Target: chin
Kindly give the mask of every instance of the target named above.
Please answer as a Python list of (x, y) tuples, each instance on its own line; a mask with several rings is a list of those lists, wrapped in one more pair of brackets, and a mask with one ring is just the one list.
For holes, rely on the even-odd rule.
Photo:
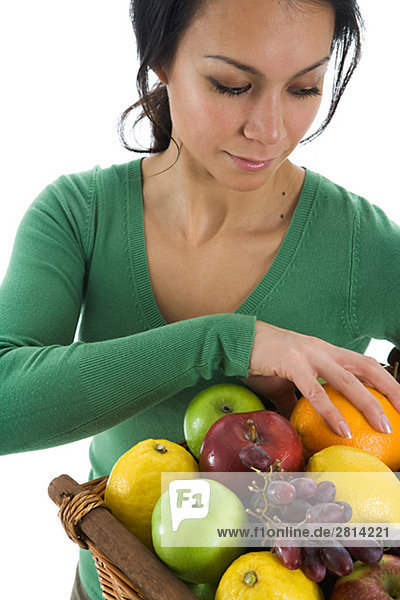
[(285, 159), (277, 160), (269, 167), (259, 172), (240, 170), (225, 160), (221, 160), (221, 156), (216, 156), (214, 161), (210, 164), (210, 156), (207, 161), (202, 162), (201, 159), (195, 159), (192, 154), (188, 164), (189, 170), (195, 173), (198, 180), (202, 179), (205, 184), (214, 186), (217, 184), (223, 190), (229, 190), (235, 192), (254, 192), (259, 190), (271, 180), (281, 166)]
[(269, 182), (277, 172), (278, 169), (275, 165), (268, 168), (261, 172), (250, 172), (238, 173), (237, 171), (222, 175), (216, 178), (220, 185), (229, 190), (240, 192), (251, 192), (259, 190)]
[(248, 192), (254, 192), (261, 189), (267, 182), (265, 180), (261, 182), (241, 182), (235, 183), (231, 181), (230, 183), (224, 186), (230, 190), (243, 193)]

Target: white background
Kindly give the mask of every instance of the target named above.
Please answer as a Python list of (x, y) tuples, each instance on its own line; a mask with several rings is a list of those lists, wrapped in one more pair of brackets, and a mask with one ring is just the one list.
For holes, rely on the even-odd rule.
[[(124, 149), (117, 138), (116, 127), (119, 114), (135, 100), (136, 51), (128, 13), (128, 0), (70, 0), (66, 3), (42, 0), (1, 3), (0, 13), (1, 98), (0, 125), (1, 136), (0, 281), (4, 276), (17, 226), (28, 205), (43, 188), (61, 174), (132, 160), (135, 156)], [(400, 22), (400, 0), (360, 0), (367, 27), (364, 57), (331, 125), (320, 139), (296, 152), (296, 161), (327, 176), (383, 208), (393, 220), (400, 222), (400, 207), (398, 184), (398, 142), (400, 132), (398, 86), (398, 26)], [(47, 600), (68, 600), (76, 566), (78, 549), (66, 536), (56, 516), (57, 509), (47, 496), (47, 486), (56, 475), (67, 473), (80, 482), (86, 481), (89, 469), (88, 450), (90, 439), (54, 449), (0, 457), (1, 487), (0, 492), (2, 597), (20, 599), (31, 597)], [(367, 352), (384, 362), (391, 346), (385, 342), (373, 342)]]

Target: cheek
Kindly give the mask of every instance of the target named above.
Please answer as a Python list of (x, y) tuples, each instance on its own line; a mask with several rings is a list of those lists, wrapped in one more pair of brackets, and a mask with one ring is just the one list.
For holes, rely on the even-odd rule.
[(221, 102), (218, 98), (214, 99), (207, 97), (200, 104), (201, 117), (198, 123), (198, 128), (203, 128), (204, 133), (207, 132), (210, 137), (223, 139), (225, 135), (230, 135), (235, 132), (237, 123), (240, 117), (232, 105), (227, 105), (224, 96)]
[(296, 104), (291, 113), (291, 119), (289, 119), (289, 128), (291, 137), (300, 141), (311, 126), (317, 115), (321, 103), (320, 99), (316, 100), (310, 100), (306, 99), (304, 100), (296, 100)]
[(206, 139), (215, 138), (231, 131), (235, 120), (232, 110), (227, 110), (225, 102), (220, 101), (216, 94), (202, 93), (197, 90), (187, 90), (187, 86), (184, 93), (179, 88), (169, 89), (170, 107), (171, 115), (175, 130), (178, 136), (183, 140), (195, 139), (195, 143), (201, 145), (201, 141)]

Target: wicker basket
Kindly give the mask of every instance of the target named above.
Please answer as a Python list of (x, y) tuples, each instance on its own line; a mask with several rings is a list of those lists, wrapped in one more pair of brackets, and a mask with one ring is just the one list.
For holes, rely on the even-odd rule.
[(108, 600), (198, 600), (188, 587), (180, 580), (145, 546), (118, 521), (104, 505), (104, 494), (108, 477), (103, 477), (80, 485), (67, 475), (60, 475), (49, 484), (49, 496), (59, 507), (59, 516), (69, 538), (83, 548), (90, 550), (95, 562), (102, 592), (103, 598)]

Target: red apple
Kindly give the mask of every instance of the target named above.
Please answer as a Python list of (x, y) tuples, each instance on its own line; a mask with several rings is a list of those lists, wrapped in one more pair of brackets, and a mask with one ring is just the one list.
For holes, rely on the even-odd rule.
[(329, 600), (388, 600), (400, 598), (400, 557), (388, 554), (385, 554), (378, 564), (368, 565), (360, 561), (355, 562), (353, 570), (351, 574), (347, 576), (341, 577), (336, 581), (331, 595)]
[(233, 413), (223, 416), (212, 425), (205, 436), (201, 447), (199, 461), (200, 471), (211, 472), (247, 472), (252, 471), (252, 466), (264, 471), (274, 470), (295, 471), (304, 471), (304, 460), (302, 443), (296, 431), (287, 419), (274, 411), (264, 410), (258, 410), (245, 413)]

